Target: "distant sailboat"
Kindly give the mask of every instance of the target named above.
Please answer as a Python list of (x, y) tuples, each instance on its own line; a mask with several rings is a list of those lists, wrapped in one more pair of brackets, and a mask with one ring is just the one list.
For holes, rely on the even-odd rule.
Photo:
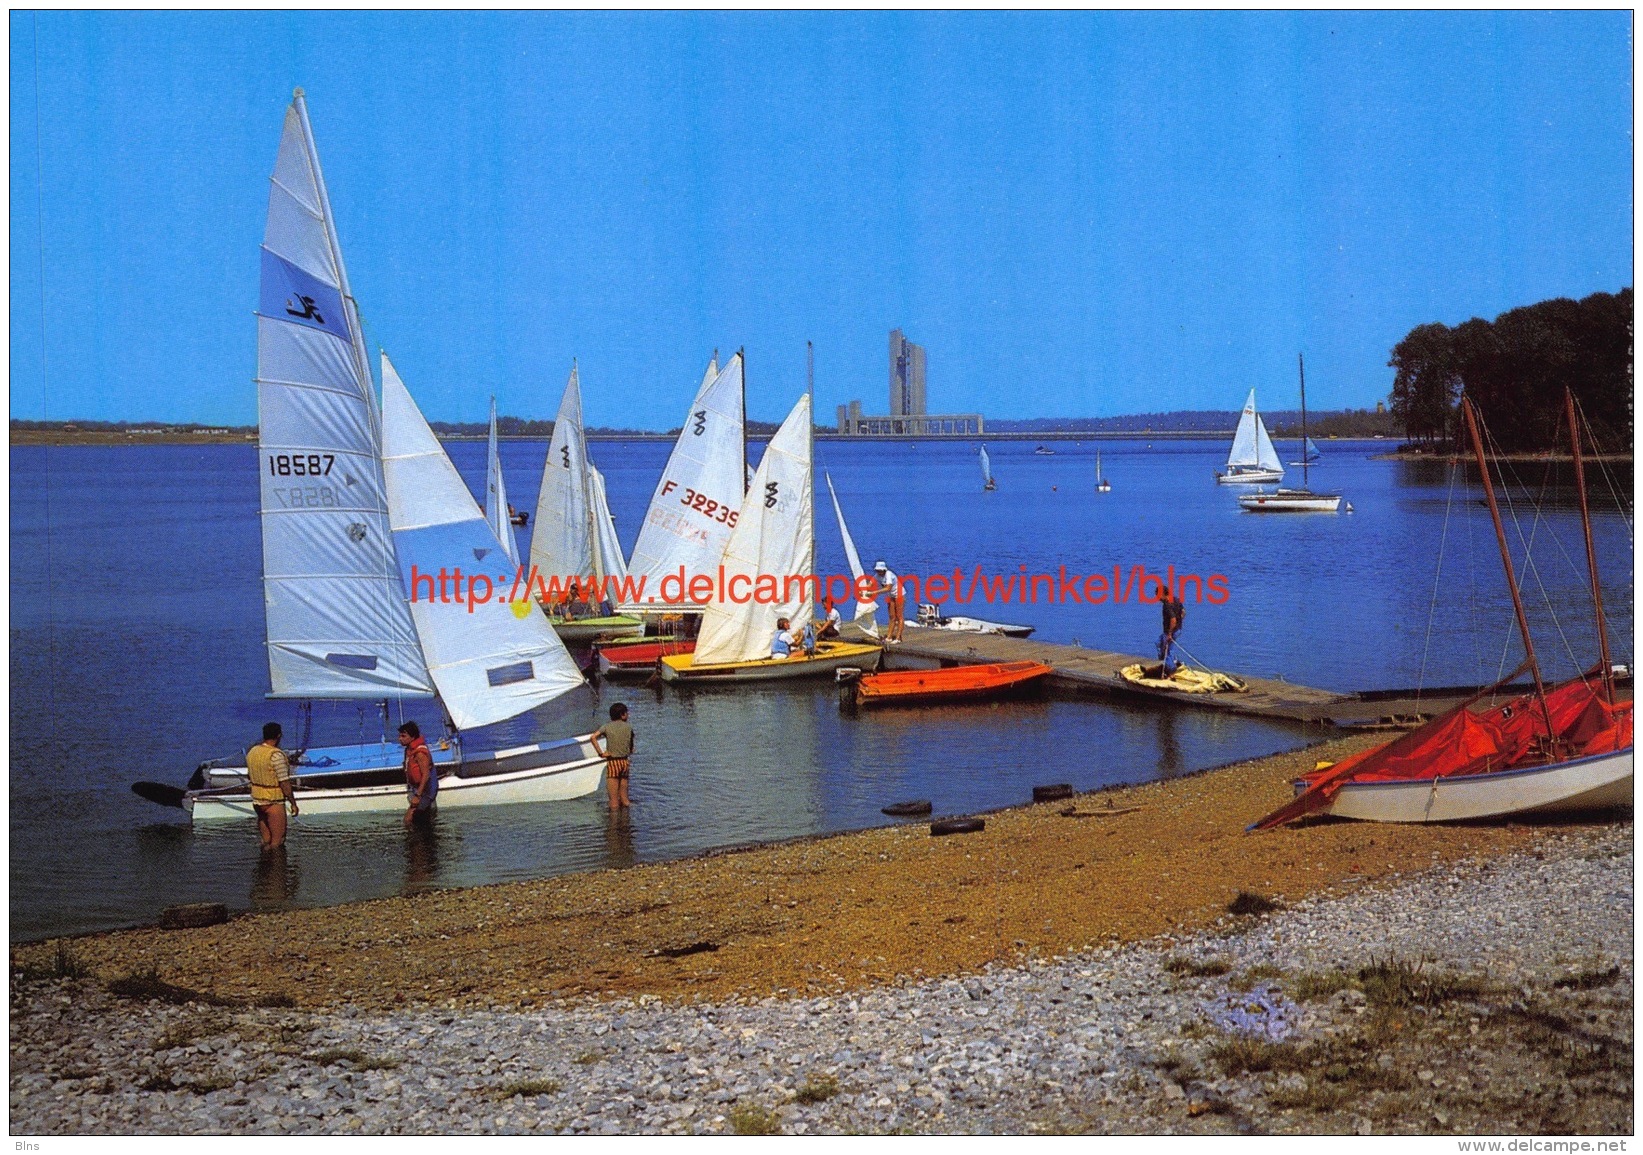
[(1110, 482), (1106, 480), (1103, 474), (1102, 467), (1101, 453), (1098, 449), (1097, 458), (1096, 483), (1096, 492), (1101, 493), (1111, 492), (1112, 487)]
[(1226, 472), (1215, 474), (1220, 484), (1259, 484), (1281, 482), (1285, 471), (1256, 408), (1255, 393), (1252, 388), (1244, 406), (1227, 462)]
[(990, 466), (990, 460), (984, 445), (979, 450), (979, 457), (984, 483), (984, 491), (990, 492), (995, 490), (996, 486)]
[(487, 483), (485, 513), (486, 520), (500, 542), (510, 562), (517, 567), (519, 552), (511, 508), (508, 500), (499, 455), (496, 409), (494, 395), (491, 399), (487, 459)]
[(1301, 461), (1293, 461), (1288, 464), (1295, 467), (1315, 466), (1321, 463), (1322, 458), (1317, 446), (1310, 437), (1303, 437), (1303, 452)]
[[(1307, 463), (1303, 460), (1303, 486), (1299, 489), (1280, 488), (1270, 493), (1264, 491), (1240, 495), (1238, 499), (1240, 506), (1250, 512), (1337, 512), (1342, 500), (1339, 494), (1315, 494), (1308, 488)], [(1299, 359), (1300, 379), (1301, 417), (1303, 441), (1310, 444), (1306, 436), (1306, 410), (1304, 380), (1304, 355)]]

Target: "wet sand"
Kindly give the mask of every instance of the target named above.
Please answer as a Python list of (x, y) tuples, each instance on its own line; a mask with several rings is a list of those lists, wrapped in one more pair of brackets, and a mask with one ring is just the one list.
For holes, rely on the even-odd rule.
[[(1401, 827), (1323, 821), (1252, 836), (1243, 827), (1291, 796), (1290, 781), (1320, 758), (1335, 759), (1386, 740), (1386, 734), (1363, 734), (1190, 777), (991, 813), (983, 832), (934, 838), (925, 823), (793, 842), (680, 861), (529, 882), (427, 893), (324, 909), (244, 915), (216, 927), (185, 930), (136, 929), (84, 936), (71, 943), (75, 960), (103, 982), (141, 973), (218, 998), (312, 1008), (417, 1006), (525, 1007), (565, 997), (656, 995), (668, 1000), (814, 994), (873, 987), (898, 978), (969, 973), (989, 964), (1206, 929), (1242, 889), (1286, 903), (1463, 859), (1507, 854), (1565, 829), (1521, 825)], [(49, 969), (57, 949), (55, 940), (12, 948), (13, 965)], [(632, 821), (645, 820), (641, 795)]]

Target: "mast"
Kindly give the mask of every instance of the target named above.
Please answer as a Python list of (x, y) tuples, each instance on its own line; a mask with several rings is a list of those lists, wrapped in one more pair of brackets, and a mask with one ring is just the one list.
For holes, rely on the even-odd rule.
[(1301, 452), (1303, 473), (1303, 490), (1309, 490), (1306, 408), (1304, 372), (1304, 353), (1298, 353), (1300, 388), (1301, 422), (1301, 430), (1303, 437), (1303, 443)]
[(1491, 514), (1517, 620), (1547, 731), (1548, 743), (1555, 745), (1556, 733), (1551, 720), (1541, 673), (1533, 645), (1492, 483), (1474, 408), (1469, 398), (1462, 395), (1461, 407), (1479, 466), (1488, 506)]
[(747, 453), (748, 439), (747, 432), (748, 422), (746, 382), (747, 376), (745, 358), (745, 346), (738, 349), (737, 356), (743, 360), (743, 369), (741, 383), (742, 415), (742, 451), (741, 472), (744, 488), (744, 500), (748, 491), (750, 480), (747, 465)]
[(1570, 388), (1566, 387), (1565, 391), (1567, 416), (1570, 430), (1577, 491), (1582, 522), (1600, 653), (1602, 684), (1606, 701), (1612, 704), (1614, 700), (1613, 672), (1606, 630), (1599, 575), (1591, 526), (1585, 482), (1581, 440), (1574, 397)]

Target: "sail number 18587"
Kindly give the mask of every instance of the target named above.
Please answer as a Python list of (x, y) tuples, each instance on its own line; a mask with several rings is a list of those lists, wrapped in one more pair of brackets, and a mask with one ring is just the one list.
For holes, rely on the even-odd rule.
[(307, 477), (329, 476), (335, 460), (335, 454), (284, 454), (270, 455), (268, 459), (271, 476), (286, 477), (290, 476)]

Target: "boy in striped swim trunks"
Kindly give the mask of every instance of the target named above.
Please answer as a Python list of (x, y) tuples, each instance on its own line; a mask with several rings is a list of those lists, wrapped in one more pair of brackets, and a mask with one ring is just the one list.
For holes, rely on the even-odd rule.
[(630, 761), (634, 748), (634, 732), (628, 721), (628, 709), (625, 704), (617, 703), (609, 707), (610, 721), (591, 736), (591, 742), (597, 754), (606, 759), (606, 779), (610, 810), (615, 811), (630, 807), (629, 790)]

